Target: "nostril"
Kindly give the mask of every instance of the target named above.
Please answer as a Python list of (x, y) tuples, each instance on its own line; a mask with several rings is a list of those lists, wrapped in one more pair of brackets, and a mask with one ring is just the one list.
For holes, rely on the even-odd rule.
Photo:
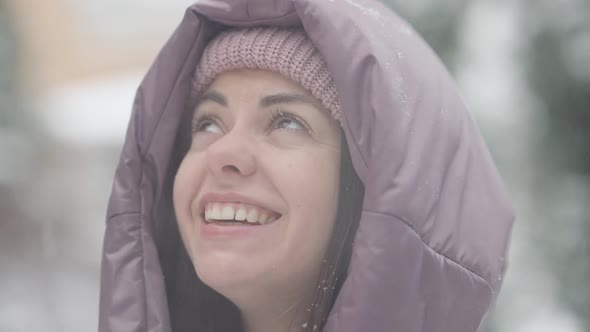
[(227, 165), (222, 167), (223, 171), (228, 171), (234, 173), (238, 173), (240, 172), (238, 168), (236, 166), (232, 165)]

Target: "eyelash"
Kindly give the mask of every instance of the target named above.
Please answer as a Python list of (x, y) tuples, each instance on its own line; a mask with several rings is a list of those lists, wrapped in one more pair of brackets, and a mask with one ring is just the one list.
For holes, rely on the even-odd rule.
[[(274, 129), (282, 129), (276, 126), (279, 122), (281, 120), (287, 119), (295, 122), (301, 126), (305, 131), (311, 134), (311, 131), (305, 121), (293, 114), (288, 112), (281, 108), (273, 109), (270, 115), (270, 123), (267, 131)], [(207, 122), (212, 123), (218, 125), (219, 119), (215, 116), (209, 113), (205, 113), (200, 116), (192, 121), (191, 130), (193, 134), (199, 132), (203, 124)], [(286, 129), (289, 130), (301, 130), (299, 129)]]
[[(301, 126), (306, 132), (311, 133), (311, 131), (305, 121), (293, 114), (288, 112), (281, 108), (276, 109), (272, 110), (270, 119), (271, 129), (282, 129), (277, 127), (278, 122), (281, 120), (287, 119), (295, 122)], [(300, 130), (298, 129), (286, 129), (289, 130)]]

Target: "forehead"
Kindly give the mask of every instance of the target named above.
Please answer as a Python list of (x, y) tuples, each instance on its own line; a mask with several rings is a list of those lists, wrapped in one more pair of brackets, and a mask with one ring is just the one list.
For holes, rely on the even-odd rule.
[(219, 75), (202, 95), (198, 98), (195, 108), (197, 112), (201, 105), (209, 102), (226, 107), (235, 106), (239, 104), (247, 104), (261, 108), (267, 108), (279, 104), (297, 104), (310, 106), (326, 114), (330, 113), (325, 108), (320, 101), (298, 83), (277, 73), (264, 70), (256, 70), (244, 69), (225, 72)]

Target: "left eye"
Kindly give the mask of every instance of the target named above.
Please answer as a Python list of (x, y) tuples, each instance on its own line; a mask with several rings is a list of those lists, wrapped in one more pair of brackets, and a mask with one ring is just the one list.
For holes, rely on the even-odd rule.
[(289, 118), (281, 118), (276, 121), (274, 125), (275, 129), (279, 129), (298, 130), (305, 130), (305, 128), (299, 121)]

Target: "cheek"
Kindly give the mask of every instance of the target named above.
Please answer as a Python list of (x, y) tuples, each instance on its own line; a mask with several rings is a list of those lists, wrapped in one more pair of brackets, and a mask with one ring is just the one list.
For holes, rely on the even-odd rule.
[(300, 247), (300, 243), (307, 243), (307, 250), (301, 251), (301, 247), (295, 251), (316, 257), (323, 257), (322, 253), (329, 240), (336, 216), (339, 181), (339, 153), (331, 150), (323, 153), (317, 153), (293, 162), (285, 167), (283, 178), (289, 180), (284, 182), (284, 189), (283, 193), (288, 203), (291, 216), (289, 225), (291, 241), (291, 246)]
[(204, 169), (200, 164), (199, 159), (194, 156), (187, 155), (180, 165), (174, 181), (173, 192), (173, 200), (175, 213), (179, 227), (180, 233), (185, 246), (194, 240), (192, 231), (193, 219), (193, 215), (191, 210), (195, 205), (195, 200), (202, 182)]
[(292, 174), (291, 187), (295, 196), (303, 203), (303, 208), (309, 207), (324, 216), (333, 214), (336, 208), (338, 187), (339, 183), (339, 154), (333, 151), (330, 151), (322, 154), (318, 153), (310, 156), (298, 164), (290, 174)]

